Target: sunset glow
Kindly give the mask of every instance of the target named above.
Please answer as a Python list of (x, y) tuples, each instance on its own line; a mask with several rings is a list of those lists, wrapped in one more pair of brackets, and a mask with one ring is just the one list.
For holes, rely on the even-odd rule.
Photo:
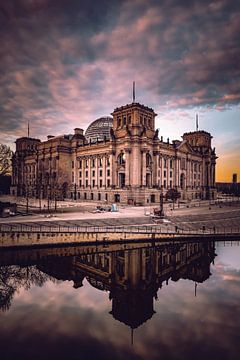
[(240, 179), (239, 111), (240, 89), (239, 40), (240, 3), (234, 0), (196, 1), (118, 0), (89, 2), (72, 0), (10, 0), (0, 3), (1, 58), (0, 79), (0, 143), (9, 144), (14, 150), (14, 142), (17, 137), (26, 136), (28, 121), (30, 125), (30, 135), (44, 140), (48, 134), (56, 135), (64, 133), (72, 133), (75, 127), (86, 128), (94, 120), (102, 116), (108, 116), (116, 107), (132, 102), (132, 81), (136, 81), (136, 98), (138, 102), (153, 108), (158, 115), (156, 119), (156, 127), (160, 128), (159, 134), (172, 140), (179, 138), (186, 131), (195, 130), (195, 115), (199, 114), (200, 128), (213, 134), (213, 145), (219, 158), (217, 164), (217, 181), (231, 181), (233, 173), (237, 173)]

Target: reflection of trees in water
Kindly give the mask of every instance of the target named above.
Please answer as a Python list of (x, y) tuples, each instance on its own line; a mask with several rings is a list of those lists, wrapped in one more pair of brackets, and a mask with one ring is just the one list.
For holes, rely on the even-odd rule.
[(9, 266), (4, 266), (0, 267), (0, 308), (3, 312), (9, 309), (15, 292), (18, 292), (22, 287), (26, 290), (30, 289), (31, 285), (33, 285), (41, 287), (46, 281), (50, 279), (54, 281), (50, 276), (43, 273), (35, 266), (22, 267), (18, 265), (13, 265)]

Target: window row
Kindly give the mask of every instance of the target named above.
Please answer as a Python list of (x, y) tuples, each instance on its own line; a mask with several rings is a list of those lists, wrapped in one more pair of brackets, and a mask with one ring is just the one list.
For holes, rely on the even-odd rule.
[[(77, 199), (90, 200), (96, 200), (100, 201), (103, 200), (108, 201), (108, 194), (106, 193), (104, 194), (100, 193), (96, 194), (92, 193), (88, 193), (84, 192), (85, 193), (79, 192), (76, 193), (76, 197)], [(71, 192), (71, 198), (74, 199), (75, 197), (75, 193), (73, 192)]]
[[(96, 176), (97, 171), (93, 170), (92, 171), (91, 176), (94, 177)], [(103, 175), (103, 170), (100, 169), (99, 172), (99, 177), (102, 177)], [(89, 171), (87, 169), (85, 172), (85, 176), (87, 179), (89, 175)], [(110, 176), (110, 169), (107, 169), (106, 174), (106, 176)], [(79, 171), (79, 178), (82, 178), (83, 174), (82, 171)]]
[[(87, 168), (90, 166), (93, 168), (96, 167), (102, 167), (103, 165), (103, 158), (96, 159), (95, 158), (91, 159), (79, 160), (78, 168), (80, 168), (80, 169), (84, 167)], [(106, 166), (110, 166), (110, 159), (108, 156), (106, 159)], [(73, 160), (72, 162), (72, 168), (76, 167), (75, 166), (75, 164)]]
[(95, 180), (94, 178), (91, 182), (87, 179), (84, 181), (80, 179), (79, 182), (79, 187), (97, 187), (101, 188), (107, 186), (105, 187), (109, 187), (111, 186), (111, 182), (110, 179), (107, 179), (106, 185), (103, 184), (103, 180), (101, 179), (100, 178), (99, 183), (95, 181)]

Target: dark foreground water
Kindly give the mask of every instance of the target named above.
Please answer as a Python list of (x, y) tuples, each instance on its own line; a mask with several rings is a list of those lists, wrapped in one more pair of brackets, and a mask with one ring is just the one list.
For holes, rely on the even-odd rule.
[(193, 244), (179, 243), (174, 245), (170, 243), (161, 244), (113, 245), (106, 247), (82, 247), (41, 250), (0, 252), (0, 359), (60, 359), (224, 359), (239, 359), (240, 349), (240, 249), (239, 242), (219, 243), (210, 242)]

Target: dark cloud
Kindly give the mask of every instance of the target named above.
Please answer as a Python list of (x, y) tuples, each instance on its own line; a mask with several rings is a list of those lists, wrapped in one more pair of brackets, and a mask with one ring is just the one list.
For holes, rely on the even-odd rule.
[(202, 1), (162, 0), (101, 1), (57, 0), (9, 0), (0, 4), (0, 34), (1, 38), (0, 57), (0, 105), (1, 113), (0, 128), (5, 134), (15, 130), (17, 137), (25, 127), (27, 121), (32, 121), (32, 128), (36, 135), (42, 135), (41, 124), (46, 124), (58, 132), (69, 126), (66, 131), (75, 125), (83, 127), (98, 116), (110, 113), (114, 107), (130, 100), (130, 82), (134, 79), (141, 84), (140, 96), (152, 106), (159, 107), (164, 111), (166, 106), (177, 109), (199, 106), (203, 107), (208, 106), (222, 108), (240, 103), (240, 43), (239, 39), (240, 5), (239, 1), (229, 0)]

